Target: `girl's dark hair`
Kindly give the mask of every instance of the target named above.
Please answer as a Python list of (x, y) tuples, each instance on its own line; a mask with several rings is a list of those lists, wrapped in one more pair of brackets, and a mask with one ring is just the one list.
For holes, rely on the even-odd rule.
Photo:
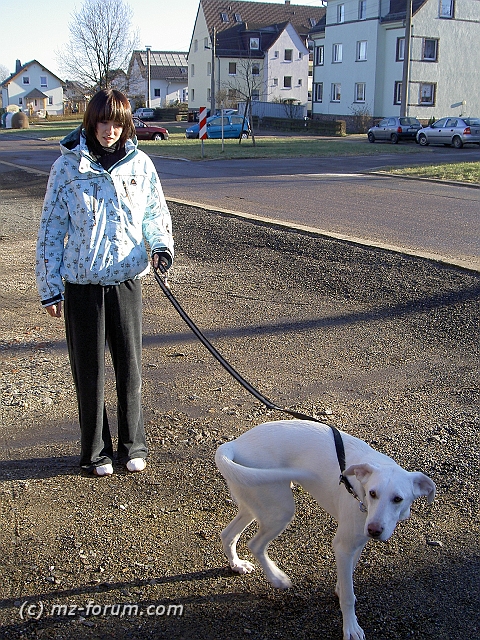
[(96, 131), (98, 123), (104, 121), (113, 121), (120, 124), (123, 128), (119, 141), (121, 146), (124, 146), (127, 140), (135, 135), (135, 128), (133, 123), (130, 103), (124, 94), (117, 90), (113, 89), (104, 89), (96, 93), (89, 102), (86, 109), (83, 120), (83, 124), (86, 134), (87, 140), (96, 141)]

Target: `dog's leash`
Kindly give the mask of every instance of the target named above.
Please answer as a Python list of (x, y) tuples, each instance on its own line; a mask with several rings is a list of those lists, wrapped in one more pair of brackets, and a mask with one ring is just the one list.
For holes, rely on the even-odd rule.
[[(214, 357), (228, 372), (238, 382), (251, 394), (269, 409), (285, 413), (295, 418), (302, 420), (312, 421), (323, 424), (321, 420), (294, 410), (278, 406), (262, 394), (238, 373), (225, 359), (206, 337), (186, 312), (172, 292), (167, 282), (166, 274), (161, 272), (158, 268), (154, 268), (154, 277), (165, 295), (180, 316), (200, 341)], [(348, 479), (344, 474), (346, 466), (345, 451), (341, 433), (334, 425), (328, 425), (332, 431), (334, 440), (337, 457), (341, 473), (340, 476), (340, 484), (343, 484), (349, 493), (360, 503), (360, 510), (366, 511), (362, 501), (356, 493)], [(327, 415), (324, 411), (321, 415)]]

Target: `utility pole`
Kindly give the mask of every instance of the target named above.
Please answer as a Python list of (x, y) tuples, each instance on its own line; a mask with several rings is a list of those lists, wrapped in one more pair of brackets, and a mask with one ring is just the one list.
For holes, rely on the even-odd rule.
[(150, 96), (151, 92), (151, 46), (147, 45), (146, 46), (147, 68), (147, 94), (146, 107), (151, 108), (151, 100)]
[(408, 111), (409, 89), (410, 54), (411, 42), (412, 20), (412, 0), (407, 0), (405, 31), (404, 56), (402, 80), (402, 89), (400, 111), (400, 116), (403, 117), (407, 116)]
[(211, 99), (210, 116), (214, 115), (215, 109), (215, 70), (216, 48), (216, 29), (214, 26), (212, 29), (211, 44), (212, 57), (211, 64)]

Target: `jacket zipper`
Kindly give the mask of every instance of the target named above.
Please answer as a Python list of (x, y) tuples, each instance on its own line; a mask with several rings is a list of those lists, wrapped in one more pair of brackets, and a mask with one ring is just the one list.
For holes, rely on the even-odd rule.
[(97, 201), (98, 191), (98, 186), (95, 182), (93, 185), (93, 197), (92, 210), (94, 223), (96, 224)]
[(130, 204), (132, 210), (133, 212), (133, 203), (132, 201), (128, 190), (125, 181), (122, 181), (123, 186), (125, 190), (125, 194)]

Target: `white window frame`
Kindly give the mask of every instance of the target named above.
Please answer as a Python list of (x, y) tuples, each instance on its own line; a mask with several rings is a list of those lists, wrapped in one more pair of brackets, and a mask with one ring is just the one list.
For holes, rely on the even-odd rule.
[(335, 63), (340, 63), (342, 62), (343, 54), (343, 47), (342, 43), (334, 43), (332, 46), (332, 62)]
[(324, 45), (320, 45), (315, 47), (315, 65), (318, 66), (323, 66), (324, 64)]
[(401, 105), (402, 97), (402, 81), (396, 81), (394, 87), (394, 97), (393, 104), (396, 105)]
[(257, 37), (251, 37), (250, 40), (249, 45), (251, 50), (259, 50), (260, 48), (260, 39)]
[(341, 101), (341, 83), (332, 83), (331, 86), (331, 102), (340, 103)]
[(207, 61), (207, 76), (211, 76), (212, 69), (212, 65), (211, 61)]
[(315, 86), (314, 99), (315, 102), (322, 103), (323, 101), (323, 82), (319, 83), (317, 83), (313, 86)]
[(293, 49), (285, 49), (284, 52), (284, 61), (287, 62), (292, 62), (293, 60)]
[(259, 76), (260, 74), (260, 64), (258, 63), (252, 63), (251, 68), (252, 76)]
[(398, 39), (397, 37), (396, 48), (396, 61), (402, 62), (404, 61), (405, 53), (405, 37), (399, 37)]
[(455, 4), (454, 0), (439, 0), (439, 17), (445, 19), (453, 19), (455, 12)]
[(419, 90), (419, 106), (435, 106), (436, 88), (436, 83), (420, 83)]
[(229, 62), (228, 67), (228, 75), (231, 76), (236, 76), (237, 72), (237, 63), (235, 62)]
[(366, 18), (366, 0), (359, 0), (358, 5), (358, 20), (365, 20)]
[(292, 78), (292, 76), (284, 76), (283, 81), (283, 88), (286, 89), (291, 89), (293, 85)]
[(354, 94), (354, 102), (357, 103), (365, 103), (366, 101), (366, 83), (362, 82), (358, 83), (355, 83)]
[(40, 76), (40, 85), (42, 88), (46, 88), (48, 87), (48, 83), (47, 76)]
[(205, 50), (210, 48), (209, 43), (209, 39), (208, 37), (204, 37), (204, 50)]
[(252, 89), (251, 97), (252, 101), (260, 101), (260, 93), (259, 89)]
[(356, 54), (356, 61), (366, 61), (367, 59), (367, 41), (365, 40), (360, 40), (362, 41), (357, 41)]
[(196, 76), (195, 75), (195, 65), (192, 63), (190, 67), (191, 78), (192, 77)]
[(278, 78), (273, 78), (272, 86), (278, 86)]
[(337, 23), (343, 23), (345, 20), (345, 6), (344, 4), (340, 4), (338, 5), (337, 6)]
[(29, 85), (30, 83), (30, 77), (28, 76), (23, 76), (22, 81), (23, 85)]
[(194, 52), (197, 52), (198, 50), (198, 39), (195, 39), (194, 42)]

